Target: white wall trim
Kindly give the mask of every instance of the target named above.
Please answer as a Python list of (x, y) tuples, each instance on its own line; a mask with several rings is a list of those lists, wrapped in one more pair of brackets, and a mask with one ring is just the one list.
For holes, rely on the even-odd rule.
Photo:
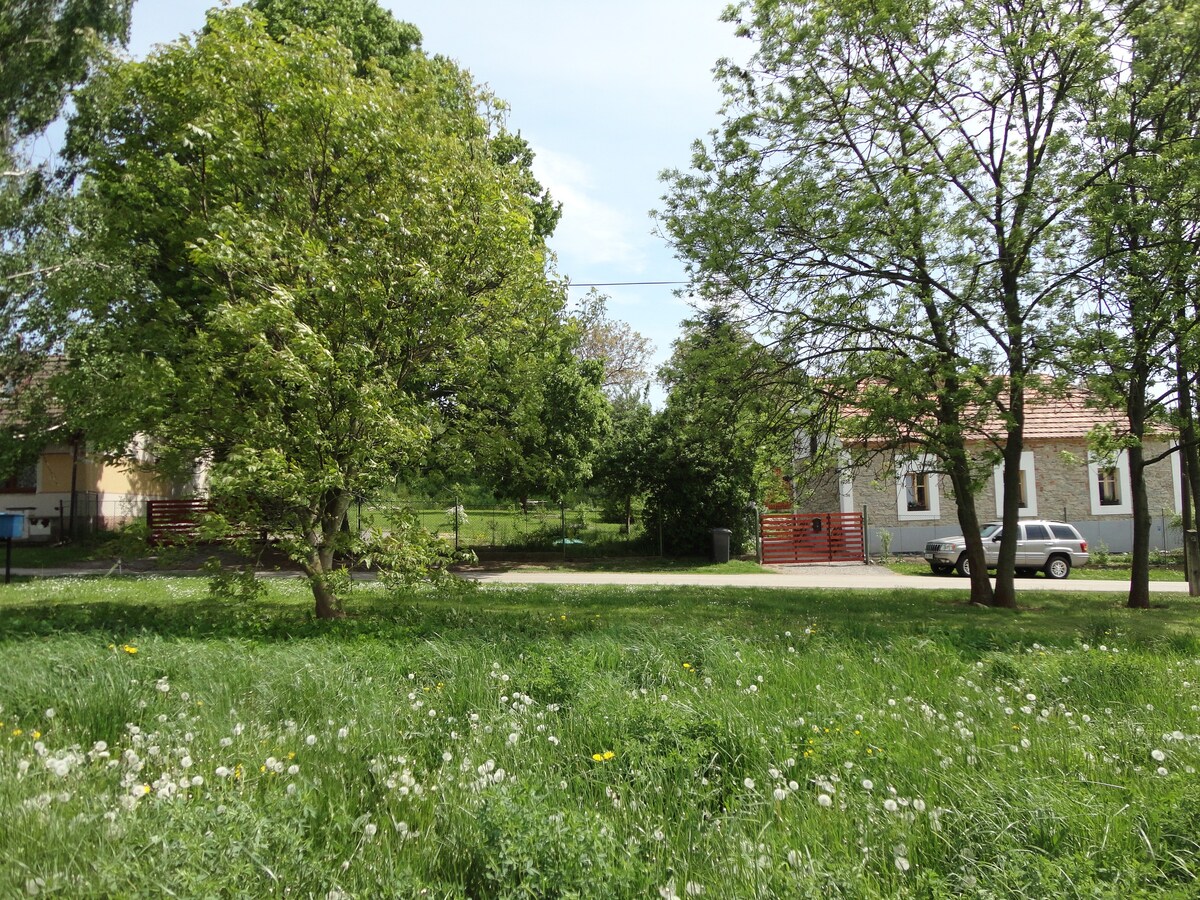
[[(921, 456), (916, 458), (897, 463), (896, 488), (897, 508), (897, 517), (899, 521), (940, 520), (940, 495), (939, 474), (935, 471), (936, 463), (927, 456)], [(929, 510), (910, 511), (907, 506), (906, 476), (914, 472), (923, 472), (927, 474)]]
[[(1110, 462), (1100, 463), (1090, 453), (1088, 460), (1088, 483), (1091, 514), (1101, 516), (1132, 515), (1129, 467), (1126, 451), (1120, 450)], [(1100, 469), (1114, 465), (1117, 471), (1120, 504), (1104, 505), (1100, 503), (1098, 476)]]
[[(1033, 451), (1024, 450), (1021, 455), (1020, 468), (1025, 474), (1026, 500), (1027, 506), (1019, 511), (1019, 517), (1037, 517), (1038, 513), (1035, 456)], [(1004, 490), (1003, 485), (1003, 462), (994, 466), (993, 475), (997, 517), (1001, 517), (1003, 513)]]

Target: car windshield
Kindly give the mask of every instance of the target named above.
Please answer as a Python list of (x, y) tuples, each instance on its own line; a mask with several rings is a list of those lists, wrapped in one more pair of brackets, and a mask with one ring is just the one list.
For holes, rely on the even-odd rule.
[(988, 523), (990, 524), (983, 525), (980, 530), (981, 537), (986, 539), (999, 533), (1002, 526), (1000, 523)]

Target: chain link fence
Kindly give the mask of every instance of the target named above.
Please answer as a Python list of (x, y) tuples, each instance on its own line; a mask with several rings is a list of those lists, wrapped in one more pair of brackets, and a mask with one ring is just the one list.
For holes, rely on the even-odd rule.
[(631, 523), (606, 521), (599, 507), (583, 504), (563, 504), (541, 499), (485, 505), (459, 503), (454, 497), (410, 498), (361, 503), (351, 510), (350, 517), (360, 530), (373, 527), (385, 530), (402, 516), (414, 515), (422, 527), (459, 549), (468, 549), (484, 555), (492, 555), (498, 552), (538, 554), (560, 553), (568, 557), (599, 557), (658, 554), (657, 532), (638, 519)]

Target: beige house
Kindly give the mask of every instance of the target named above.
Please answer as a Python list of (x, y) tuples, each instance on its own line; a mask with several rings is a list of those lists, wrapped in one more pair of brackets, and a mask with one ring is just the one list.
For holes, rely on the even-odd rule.
[(50, 540), (71, 533), (71, 517), (74, 510), (76, 521), (75, 535), (110, 528), (144, 517), (148, 500), (174, 498), (194, 494), (198, 485), (191, 483), (175, 483), (152, 470), (153, 459), (143, 439), (130, 446), (127, 458), (115, 463), (88, 455), (84, 447), (71, 444), (47, 445), (38, 460), (0, 485), (0, 511), (20, 512), (26, 515), (25, 537), (30, 540)]
[[(1081, 393), (1064, 398), (1029, 397), (1021, 469), (1022, 491), (1021, 516), (1070, 522), (1076, 526), (1091, 545), (1126, 552), (1132, 547), (1132, 518), (1129, 465), (1124, 450), (1113, 459), (1098, 459), (1088, 451), (1088, 433), (1100, 425), (1120, 426), (1119, 415), (1086, 407)], [(886, 453), (880, 448), (860, 469), (845, 465), (833, 473), (812, 470), (806, 463), (809, 455), (802, 453), (798, 468), (797, 510), (802, 513), (836, 511), (865, 513), (870, 553), (881, 552), (880, 531), (889, 532), (891, 552), (920, 552), (927, 540), (959, 533), (956, 502), (948, 480), (938, 470), (937, 460), (917, 454)], [(1169, 549), (1181, 546), (1182, 536), (1176, 520), (1181, 508), (1181, 471), (1177, 452), (1147, 470), (1147, 485), (1153, 519), (1151, 547)], [(1001, 466), (996, 465), (975, 500), (981, 523), (1000, 519), (1002, 512)], [(1147, 457), (1156, 456), (1170, 447), (1166, 438), (1146, 444)]]

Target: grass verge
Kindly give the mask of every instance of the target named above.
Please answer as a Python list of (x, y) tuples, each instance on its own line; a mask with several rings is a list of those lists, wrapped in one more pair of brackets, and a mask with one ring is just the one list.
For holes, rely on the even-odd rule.
[(317, 623), (303, 583), (277, 580), (261, 604), (212, 600), (200, 578), (33, 581), (0, 590), (0, 846), (0, 892), (73, 896), (282, 896), (358, 897), (675, 896), (1194, 896), (1200, 808), (1200, 632), (1197, 601), (1177, 600), (1140, 613), (1083, 593), (1023, 594), (1021, 611), (970, 608), (957, 593), (635, 588), (489, 588), (449, 595), (367, 589), (344, 622)]

